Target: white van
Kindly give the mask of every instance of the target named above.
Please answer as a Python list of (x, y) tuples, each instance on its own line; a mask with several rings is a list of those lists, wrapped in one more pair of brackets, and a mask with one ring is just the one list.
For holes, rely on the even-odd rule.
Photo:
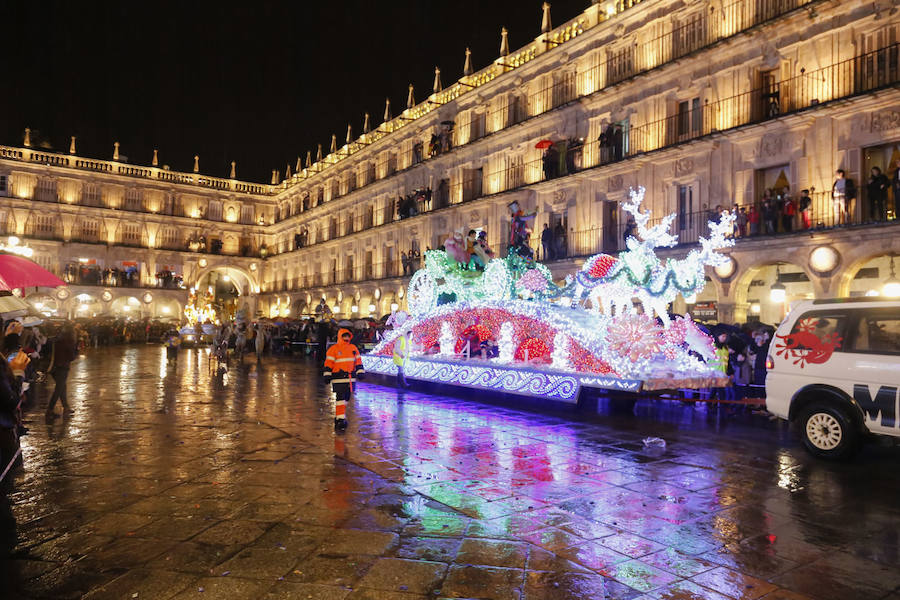
[(811, 453), (824, 458), (844, 458), (856, 451), (867, 433), (900, 437), (898, 390), (900, 386), (900, 301), (867, 298), (804, 301), (794, 308), (776, 331), (769, 350), (766, 381), (767, 409), (775, 415), (798, 424), (805, 446)]

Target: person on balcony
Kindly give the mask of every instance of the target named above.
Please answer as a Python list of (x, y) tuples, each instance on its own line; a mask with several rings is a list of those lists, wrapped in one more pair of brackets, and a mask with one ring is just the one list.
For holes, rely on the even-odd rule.
[(846, 224), (847, 218), (847, 209), (856, 197), (856, 190), (854, 181), (846, 177), (843, 169), (836, 170), (836, 179), (833, 185), (832, 192), (832, 215), (834, 218), (833, 225), (842, 225)]
[(548, 146), (542, 153), (542, 168), (545, 180), (547, 180), (555, 178), (558, 164), (558, 155), (552, 146)]
[(565, 258), (567, 255), (567, 249), (566, 230), (562, 222), (563, 221), (558, 221), (554, 229), (555, 255), (557, 259)]
[(893, 202), (894, 218), (896, 218), (898, 207), (900, 207), (900, 160), (893, 162), (894, 171), (892, 177), (891, 184), (893, 195)]
[(613, 143), (613, 158), (616, 162), (622, 160), (624, 155), (624, 132), (621, 125), (617, 124), (615, 128), (612, 141)]
[(774, 235), (776, 232), (777, 210), (772, 198), (767, 195), (764, 199), (762, 211), (763, 218), (765, 225), (765, 235)]
[(553, 231), (548, 223), (545, 223), (541, 235), (541, 241), (543, 252), (542, 260), (547, 261), (555, 259), (555, 240)]
[(754, 236), (758, 235), (760, 231), (760, 210), (755, 202), (750, 205), (750, 208), (747, 218), (749, 226), (749, 235)]
[(874, 166), (871, 170), (871, 174), (867, 186), (867, 192), (870, 218), (874, 221), (884, 221), (886, 213), (885, 211), (887, 198), (887, 190), (891, 186), (887, 176), (882, 173), (880, 167)]
[(798, 200), (798, 206), (801, 219), (801, 223), (802, 229), (807, 230), (811, 228), (811, 208), (812, 200), (809, 194), (810, 193), (809, 189), (802, 189), (800, 198)]
[(784, 197), (784, 200), (782, 208), (782, 225), (784, 233), (791, 233), (793, 230), (793, 223), (795, 212), (795, 207), (792, 198), (786, 193)]
[(403, 276), (406, 276), (410, 274), (410, 267), (411, 267), (409, 258), (405, 251), (401, 251), (401, 263), (403, 272)]

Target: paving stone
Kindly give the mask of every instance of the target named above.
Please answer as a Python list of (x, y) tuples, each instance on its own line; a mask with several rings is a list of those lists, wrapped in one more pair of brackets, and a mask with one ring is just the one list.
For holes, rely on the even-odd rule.
[(174, 596), (194, 581), (196, 577), (190, 574), (158, 570), (148, 570), (136, 569), (129, 571), (102, 587), (91, 592), (84, 596), (84, 600), (108, 600), (150, 598), (161, 600), (165, 600)]
[(278, 581), (267, 593), (263, 598), (265, 600), (297, 600), (304, 599), (327, 600), (344, 600), (351, 592), (351, 590), (338, 586), (328, 586), (316, 584), (304, 583), (297, 583), (285, 581)]
[(541, 572), (531, 571), (526, 574), (524, 589), (523, 600), (568, 600), (574, 598), (604, 598), (607, 593), (606, 578), (595, 574), (559, 572)]
[(382, 555), (389, 549), (397, 545), (400, 537), (395, 533), (350, 529), (339, 529), (333, 531), (319, 549), (319, 554), (357, 554)]
[(762, 597), (766, 594), (776, 589), (775, 585), (723, 567), (719, 567), (694, 576), (691, 580), (704, 586), (710, 588), (730, 597), (750, 600)]
[(506, 569), (494, 567), (463, 565), (455, 565), (451, 567), (440, 591), (440, 597), (457, 598), (491, 598), (495, 600), (518, 600), (524, 581), (523, 571), (519, 569)]
[(440, 583), (447, 571), (447, 565), (443, 563), (426, 561), (394, 558), (382, 558), (375, 562), (358, 584), (359, 588), (421, 594), (427, 595), (440, 588)]
[(343, 556), (313, 556), (298, 561), (293, 570), (286, 575), (285, 579), (292, 582), (314, 583), (326, 585), (353, 586), (359, 581), (377, 559), (376, 557), (361, 555), (347, 555)]
[(192, 539), (197, 542), (222, 545), (249, 544), (264, 534), (269, 528), (271, 524), (249, 521), (227, 520), (214, 525)]
[(527, 555), (527, 546), (522, 543), (517, 543), (508, 541), (470, 538), (464, 540), (454, 561), (456, 563), (514, 568), (524, 568)]
[(451, 562), (457, 554), (462, 541), (454, 538), (420, 537), (405, 537), (399, 539), (399, 545), (395, 553), (398, 558), (417, 559), (442, 562)]
[(215, 570), (220, 574), (227, 573), (240, 577), (263, 579), (274, 579), (286, 575), (297, 562), (297, 556), (287, 550), (278, 548), (248, 547), (240, 551), (231, 558), (216, 566)]
[(231, 600), (257, 600), (265, 595), (268, 589), (273, 586), (272, 582), (266, 582), (227, 576), (221, 577), (205, 577), (196, 579), (185, 589), (173, 596), (173, 600), (208, 600), (212, 598), (219, 598)]

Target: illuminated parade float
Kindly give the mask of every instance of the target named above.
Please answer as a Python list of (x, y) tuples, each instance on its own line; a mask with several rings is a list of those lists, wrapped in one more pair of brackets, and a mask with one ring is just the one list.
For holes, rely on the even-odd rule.
[(675, 246), (679, 240), (668, 232), (675, 216), (670, 215), (650, 226), (650, 211), (640, 211), (645, 189), (632, 190), (623, 208), (634, 219), (634, 233), (618, 257), (602, 254), (589, 257), (580, 269), (557, 285), (546, 267), (532, 259), (527, 242), (530, 215), (523, 214), (515, 203), (511, 204), (510, 249), (507, 258), (497, 259), (472, 231), (466, 240), (460, 232), (445, 242), (445, 249), (425, 252), (425, 266), (411, 278), (407, 298), (411, 316), (391, 331), (363, 360), (367, 373), (396, 375), (393, 353), (394, 344), (402, 334), (409, 340), (410, 353), (404, 372), (409, 379), (574, 402), (583, 388), (629, 392), (646, 392), (726, 386), (728, 379), (716, 366), (713, 340), (688, 315), (671, 317), (666, 309), (679, 293), (687, 297), (699, 293), (705, 285), (705, 269), (728, 260), (716, 250), (732, 245), (733, 214), (723, 212), (718, 222), (710, 221), (710, 238), (700, 238), (699, 247), (691, 250), (684, 259), (659, 260), (655, 248)]

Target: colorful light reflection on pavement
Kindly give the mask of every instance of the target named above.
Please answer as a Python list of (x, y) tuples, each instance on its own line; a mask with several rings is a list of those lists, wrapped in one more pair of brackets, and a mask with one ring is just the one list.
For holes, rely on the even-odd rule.
[[(17, 477), (5, 506), (3, 590), (17, 590), (11, 597), (170, 598), (527, 598), (769, 598), (886, 598), (900, 586), (900, 478), (896, 448), (872, 448), (853, 464), (833, 465), (809, 459), (781, 425), (744, 413), (672, 403), (641, 402), (633, 414), (558, 414), (361, 384), (350, 409), (351, 425), (345, 434), (333, 433), (330, 404), (314, 368), (298, 359), (265, 359), (261, 365), (249, 362), (218, 379), (209, 373), (205, 351), (182, 352), (177, 369), (166, 365), (160, 347), (98, 350), (75, 364), (70, 385), (78, 412), (69, 421), (37, 422), (24, 441), (28, 469)], [(666, 449), (646, 449), (641, 440), (649, 435), (665, 438)]]

